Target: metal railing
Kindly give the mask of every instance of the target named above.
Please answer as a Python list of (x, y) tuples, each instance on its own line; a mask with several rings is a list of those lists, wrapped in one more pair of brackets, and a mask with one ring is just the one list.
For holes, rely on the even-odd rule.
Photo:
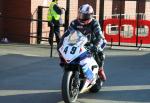
[[(105, 16), (104, 21), (109, 21), (105, 27), (106, 28), (104, 32), (105, 32), (105, 36), (107, 34), (109, 34), (111, 39), (107, 40), (109, 41), (111, 46), (115, 45), (116, 46), (121, 46), (136, 47), (140, 48), (142, 47), (146, 48), (150, 48), (150, 42), (149, 44), (150, 38), (150, 22), (147, 18), (147, 20), (145, 19), (149, 16), (144, 13), (138, 13), (134, 15), (122, 14), (116, 14)], [(135, 36), (135, 38), (132, 37)], [(113, 37), (116, 36), (115, 38)], [(128, 43), (127, 41), (128, 38)], [(121, 19), (120, 17), (121, 15)], [(122, 40), (123, 39), (125, 40)], [(126, 42), (123, 42), (124, 41)]]

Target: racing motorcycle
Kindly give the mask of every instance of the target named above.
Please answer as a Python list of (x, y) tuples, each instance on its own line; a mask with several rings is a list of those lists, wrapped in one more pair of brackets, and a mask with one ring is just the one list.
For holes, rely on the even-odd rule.
[(77, 99), (79, 94), (81, 93), (88, 92), (98, 92), (101, 88), (103, 83), (99, 76), (98, 75), (98, 70), (99, 66), (98, 65), (94, 65), (91, 67), (93, 72), (95, 76), (95, 82), (96, 83), (87, 85), (85, 76), (84, 75), (81, 67), (79, 64), (80, 57), (84, 55), (87, 52), (91, 53), (92, 56), (95, 60), (98, 59), (97, 56), (97, 52), (91, 52), (91, 45), (88, 45), (88, 41), (86, 36), (84, 36), (81, 32), (77, 31), (76, 32), (75, 34), (79, 37), (78, 38), (75, 42), (70, 42), (73, 40), (69, 39), (72, 37), (65, 38), (63, 43), (61, 47), (60, 46), (59, 51), (62, 56), (62, 57), (65, 61), (65, 63), (63, 63), (63, 67), (64, 71), (62, 82), (62, 97), (65, 103), (72, 103), (76, 102)]

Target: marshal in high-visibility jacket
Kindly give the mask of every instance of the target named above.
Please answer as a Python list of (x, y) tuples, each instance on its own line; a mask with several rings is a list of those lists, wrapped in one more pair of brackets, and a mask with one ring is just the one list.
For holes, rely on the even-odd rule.
[(60, 38), (60, 22), (59, 22), (61, 14), (62, 14), (62, 10), (61, 9), (57, 4), (58, 0), (52, 0), (52, 2), (50, 2), (49, 7), (47, 19), (48, 21), (48, 26), (50, 26), (49, 39), (48, 40), (50, 45), (52, 46), (53, 44), (53, 39), (55, 33), (55, 35), (57, 44), (59, 44)]
[(58, 0), (52, 0), (54, 1), (50, 2), (48, 13), (48, 14), (47, 18), (48, 22), (53, 22), (55, 24), (59, 23), (60, 17), (60, 16), (62, 13), (61, 14), (61, 9), (57, 4)]

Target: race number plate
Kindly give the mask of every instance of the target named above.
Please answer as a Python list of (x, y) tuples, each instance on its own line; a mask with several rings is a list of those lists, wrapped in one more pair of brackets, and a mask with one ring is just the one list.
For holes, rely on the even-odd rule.
[(78, 46), (74, 45), (73, 46), (71, 45), (64, 45), (66, 46), (63, 45), (59, 50), (62, 55), (66, 61), (68, 63), (69, 63), (78, 57), (84, 52), (87, 50), (83, 47)]

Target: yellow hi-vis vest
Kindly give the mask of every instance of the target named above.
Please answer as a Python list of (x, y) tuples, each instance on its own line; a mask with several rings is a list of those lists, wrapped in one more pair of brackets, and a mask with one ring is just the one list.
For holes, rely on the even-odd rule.
[(48, 21), (52, 21), (52, 18), (56, 19), (54, 20), (59, 20), (60, 19), (60, 15), (56, 13), (54, 9), (53, 10), (53, 6), (57, 3), (55, 2), (51, 2), (50, 6), (49, 7), (47, 19)]

